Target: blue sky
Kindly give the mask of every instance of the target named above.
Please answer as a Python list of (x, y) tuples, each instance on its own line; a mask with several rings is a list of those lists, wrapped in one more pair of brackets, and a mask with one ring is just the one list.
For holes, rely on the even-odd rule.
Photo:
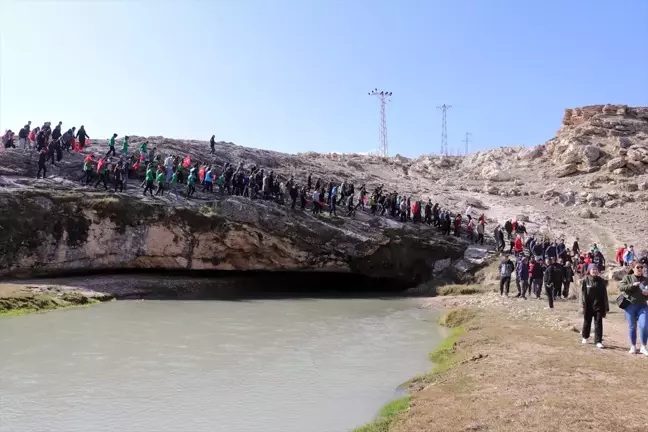
[(449, 149), (463, 148), (461, 141), (468, 130), (473, 134), (472, 150), (511, 145), (535, 145), (551, 138), (560, 125), (564, 108), (590, 104), (613, 103), (648, 106), (648, 1), (644, 0), (505, 0), (390, 0), (290, 0), (60, 1), (0, 0), (0, 61), (0, 128), (17, 130), (29, 119), (35, 124), (63, 121), (68, 126), (84, 124), (91, 138), (107, 139), (113, 133), (206, 139), (212, 136), (242, 145), (289, 152), (312, 151), (365, 152), (378, 147), (379, 102), (366, 93), (375, 86), (395, 93), (387, 110), (390, 154), (416, 155), (440, 151), (441, 117), (435, 107), (444, 103), (454, 106), (448, 113)]

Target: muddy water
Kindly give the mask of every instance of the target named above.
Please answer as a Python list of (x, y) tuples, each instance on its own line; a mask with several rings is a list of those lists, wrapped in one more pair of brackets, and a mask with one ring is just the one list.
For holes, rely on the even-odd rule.
[(133, 432), (147, 431), (328, 432), (345, 431), (371, 420), (381, 405), (400, 395), (399, 384), (431, 367), (425, 356), (443, 337), (435, 322), (436, 312), (418, 308), (417, 300), (368, 300), (286, 300), (227, 302), (217, 301), (119, 301), (92, 307), (0, 319), (0, 431)]

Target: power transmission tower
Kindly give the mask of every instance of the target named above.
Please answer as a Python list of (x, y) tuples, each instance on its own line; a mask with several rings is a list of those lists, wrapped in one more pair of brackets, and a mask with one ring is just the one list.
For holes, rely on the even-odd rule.
[(386, 112), (386, 104), (391, 101), (388, 99), (392, 96), (392, 92), (380, 91), (376, 88), (367, 94), (371, 96), (375, 96), (379, 99), (380, 103), (380, 115), (379, 144), (379, 154), (384, 157), (388, 157), (388, 142), (387, 135)]
[(448, 155), (447, 138), (447, 110), (453, 107), (445, 104), (436, 108), (442, 110), (442, 126), (441, 147), (441, 154)]
[(462, 141), (465, 145), (465, 155), (468, 155), (469, 149), (469, 144), (471, 141), (472, 133), (468, 132), (466, 132), (465, 139)]

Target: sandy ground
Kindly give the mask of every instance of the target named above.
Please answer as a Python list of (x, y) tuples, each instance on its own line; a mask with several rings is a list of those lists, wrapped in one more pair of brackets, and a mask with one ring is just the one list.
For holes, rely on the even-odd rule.
[(599, 350), (593, 344), (593, 333), (589, 344), (582, 345), (580, 333), (582, 321), (576, 300), (558, 301), (554, 310), (546, 310), (546, 300), (526, 300), (502, 297), (497, 293), (489, 292), (485, 294), (455, 297), (437, 297), (429, 300), (427, 308), (470, 308), (478, 312), (476, 318), (467, 325), (467, 332), (455, 346), (458, 363), (447, 371), (434, 376), (414, 396), (409, 410), (400, 416), (391, 427), (392, 431), (553, 431), (595, 430), (600, 431), (648, 431), (648, 356), (630, 354), (624, 313), (612, 303), (610, 312), (604, 322), (604, 350)]

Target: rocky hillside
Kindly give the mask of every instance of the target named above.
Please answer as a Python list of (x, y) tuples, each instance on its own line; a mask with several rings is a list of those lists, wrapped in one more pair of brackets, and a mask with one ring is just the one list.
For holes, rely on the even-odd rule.
[[(83, 154), (67, 154), (46, 180), (35, 180), (36, 160), (18, 150), (0, 151), (0, 245), (3, 251), (0, 266), (2, 273), (16, 273), (34, 268), (80, 268), (84, 266), (147, 266), (237, 269), (340, 269), (373, 273), (394, 272), (418, 280), (441, 257), (459, 258), (466, 245), (441, 237), (434, 231), (360, 214), (355, 222), (344, 218), (318, 218), (274, 204), (227, 198), (213, 212), (213, 196), (199, 192), (195, 200), (141, 197), (138, 182), (132, 178), (127, 194), (100, 193), (79, 184)], [(215, 155), (210, 155), (208, 142), (154, 137), (131, 137), (131, 149), (146, 139), (158, 154), (191, 155), (193, 160), (222, 166), (225, 161), (260, 166), (285, 178), (292, 174), (302, 184), (309, 173), (317, 180), (366, 184), (370, 190), (383, 183), (385, 190), (441, 203), (444, 207), (463, 212), (468, 204), (487, 216), (489, 233), (497, 223), (513, 217), (527, 221), (529, 231), (565, 237), (568, 242), (579, 236), (582, 243), (598, 242), (609, 257), (619, 242), (636, 243), (640, 248), (646, 231), (648, 198), (648, 108), (613, 105), (600, 105), (566, 110), (563, 122), (555, 137), (534, 148), (497, 148), (465, 156), (421, 156), (416, 158), (306, 153), (292, 155), (218, 142)], [(88, 150), (100, 154), (107, 150), (107, 145), (95, 142)]]

